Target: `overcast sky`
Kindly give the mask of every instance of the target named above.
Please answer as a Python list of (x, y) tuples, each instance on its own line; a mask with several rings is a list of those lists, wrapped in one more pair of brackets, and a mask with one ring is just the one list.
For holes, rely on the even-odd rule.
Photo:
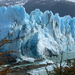
[(69, 0), (67, 1), (75, 2), (75, 0)]
[(29, 0), (0, 0), (0, 4), (3, 5), (11, 5), (15, 4), (19, 5), (23, 5)]

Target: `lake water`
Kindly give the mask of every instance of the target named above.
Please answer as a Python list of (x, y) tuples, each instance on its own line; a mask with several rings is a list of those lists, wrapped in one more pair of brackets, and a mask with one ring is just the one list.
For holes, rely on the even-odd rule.
[[(30, 71), (31, 74), (34, 75), (47, 75), (47, 73), (45, 67), (41, 67), (43, 68), (38, 68)], [(68, 59), (74, 59), (75, 57), (75, 52), (70, 51), (68, 52), (63, 53), (62, 57), (62, 61), (64, 61)], [(13, 67), (18, 67), (31, 65), (37, 65), (42, 62), (45, 61), (45, 60), (41, 61), (40, 61), (28, 64), (18, 65), (17, 65)], [(61, 55), (57, 56), (59, 57), (51, 57), (47, 59), (50, 60), (56, 63), (56, 62), (60, 63), (59, 62), (61, 58), (60, 59)], [(51, 69), (52, 65), (47, 67), (51, 67), (48, 69)]]

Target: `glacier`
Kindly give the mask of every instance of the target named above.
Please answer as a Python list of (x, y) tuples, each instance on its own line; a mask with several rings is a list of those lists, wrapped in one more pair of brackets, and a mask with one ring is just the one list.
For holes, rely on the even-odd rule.
[(27, 13), (26, 12), (25, 8), (22, 6), (14, 5), (13, 7), (12, 5), (7, 7), (4, 6), (0, 7), (0, 41), (4, 39), (13, 40), (13, 43), (9, 44), (6, 44), (1, 48), (5, 51), (9, 51), (14, 50), (18, 52), (16, 53), (12, 53), (11, 55), (17, 59), (24, 60), (27, 58), (42, 58), (40, 57), (44, 58), (48, 57), (55, 56), (59, 55), (60, 51), (64, 51), (62, 52), (68, 51), (66, 52), (70, 51), (74, 51), (75, 49), (75, 17), (72, 18), (70, 15), (65, 15), (67, 16), (60, 17), (58, 13), (54, 14), (53, 15), (52, 11), (47, 10), (44, 12), (42, 12), (38, 9), (36, 9), (29, 14)]

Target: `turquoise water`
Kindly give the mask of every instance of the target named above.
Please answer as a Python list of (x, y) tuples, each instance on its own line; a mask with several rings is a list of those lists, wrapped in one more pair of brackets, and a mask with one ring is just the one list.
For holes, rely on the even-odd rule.
[(37, 62), (29, 63), (27, 64), (17, 65), (13, 67), (12, 68), (24, 66), (35, 65), (37, 65), (43, 61), (39, 61)]
[[(47, 75), (47, 73), (45, 67), (41, 67), (43, 68), (39, 68), (32, 70), (31, 70), (28, 72), (32, 74), (30, 75)], [(62, 60), (63, 62), (68, 59), (72, 59), (75, 58), (75, 52), (72, 52), (71, 51), (63, 53), (62, 58)], [(45, 60), (41, 61), (40, 61), (32, 63), (27, 64), (17, 65), (13, 67), (12, 68), (24, 66), (35, 65), (37, 65), (42, 62), (45, 61)], [(51, 57), (47, 59), (50, 60), (54, 62), (58, 62), (59, 64), (61, 55), (57, 56), (59, 57)], [(51, 64), (50, 66), (52, 66)], [(50, 67), (49, 69), (51, 69)], [(47, 67), (48, 67), (48, 66), (47, 65)]]
[[(68, 59), (72, 59), (75, 58), (75, 52), (70, 51), (68, 52), (63, 53), (62, 57), (62, 61), (64, 61)], [(13, 67), (12, 68), (24, 66), (35, 65), (37, 65), (42, 62), (45, 61), (45, 60), (41, 61), (40, 61), (27, 64), (17, 65)], [(54, 57), (56, 56), (48, 58), (48, 60), (50, 60), (54, 62), (58, 62), (59, 63), (61, 59), (60, 57), (62, 56), (60, 54), (58, 57)]]

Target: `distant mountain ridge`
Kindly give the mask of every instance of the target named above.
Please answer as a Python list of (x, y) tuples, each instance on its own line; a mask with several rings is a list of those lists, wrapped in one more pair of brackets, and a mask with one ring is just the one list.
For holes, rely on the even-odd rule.
[[(59, 1), (49, 0), (42, 1), (38, 0), (31, 0), (29, 1), (24, 5), (23, 5), (28, 13), (29, 13), (37, 8), (41, 10), (43, 13), (45, 10), (49, 10), (52, 11), (55, 15), (55, 13), (59, 13), (60, 16), (71, 15), (73, 18), (75, 15), (75, 3), (62, 0)], [(38, 4), (37, 2), (38, 1)]]

